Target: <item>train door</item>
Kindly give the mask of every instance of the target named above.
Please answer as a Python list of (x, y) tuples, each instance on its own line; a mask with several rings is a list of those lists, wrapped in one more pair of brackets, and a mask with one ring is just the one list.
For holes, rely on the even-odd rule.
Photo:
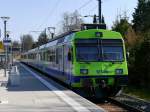
[(59, 46), (57, 51), (58, 55), (58, 70), (62, 72), (64, 71), (63, 62), (63, 46)]
[(73, 53), (72, 55), (72, 50), (71, 46), (66, 46), (65, 49), (65, 55), (64, 59), (65, 63), (64, 61), (65, 66), (64, 64), (65, 71), (67, 75), (68, 83), (70, 83), (71, 79), (72, 75), (71, 77), (72, 73), (72, 66), (73, 58), (72, 57)]
[(67, 46), (65, 44), (64, 49), (64, 72), (67, 73), (67, 60), (68, 62), (67, 57)]
[(68, 72), (69, 68), (68, 64), (69, 66), (68, 61), (68, 46), (65, 44), (63, 47), (64, 52), (63, 53), (63, 62), (64, 76), (64, 80), (67, 84), (69, 82), (67, 81), (71, 78), (68, 77), (69, 71)]

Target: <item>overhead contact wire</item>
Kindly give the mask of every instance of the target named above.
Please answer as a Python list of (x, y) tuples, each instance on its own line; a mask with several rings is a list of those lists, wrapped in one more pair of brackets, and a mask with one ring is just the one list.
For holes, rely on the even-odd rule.
[(76, 10), (80, 10), (85, 7), (94, 0), (90, 0), (86, 2), (81, 6)]
[(45, 24), (52, 15), (53, 17), (53, 15), (56, 10), (56, 9), (60, 3), (60, 0), (57, 0), (56, 4), (54, 6), (48, 15), (43, 21), (41, 25), (36, 29), (38, 29), (42, 27), (43, 24), (44, 26), (44, 22)]

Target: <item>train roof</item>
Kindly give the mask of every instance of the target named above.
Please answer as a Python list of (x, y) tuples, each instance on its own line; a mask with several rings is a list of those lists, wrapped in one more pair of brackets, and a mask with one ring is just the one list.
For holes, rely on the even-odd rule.
[(68, 35), (74, 33), (86, 30), (93, 29), (105, 29), (106, 31), (106, 24), (81, 24), (81, 29), (77, 29), (71, 30), (67, 32), (61, 34), (57, 36), (50, 40), (48, 41), (50, 42), (56, 40), (60, 38), (64, 38), (63, 37)]
[(54, 38), (48, 41), (50, 42), (58, 39), (66, 36), (73, 33), (80, 31), (81, 30), (77, 29), (75, 30), (69, 31), (59, 35)]
[[(101, 29), (92, 29), (88, 30), (85, 30), (77, 32), (76, 31), (75, 38), (90, 38), (97, 37), (103, 39), (111, 39), (109, 38), (114, 39), (122, 39), (122, 35), (118, 32), (109, 30)], [(97, 36), (96, 34), (98, 33), (102, 35), (101, 36)]]
[[(105, 39), (122, 39), (122, 37), (120, 33), (118, 32), (113, 31), (109, 30), (107, 30), (105, 29), (105, 25), (94, 24), (92, 27), (89, 25), (93, 25), (91, 24), (83, 24), (82, 28), (80, 30), (78, 29), (66, 32), (62, 34), (57, 36), (54, 38), (50, 40), (49, 41), (48, 43), (34, 49), (28, 51), (28, 53), (33, 52), (38, 52), (39, 50), (43, 50), (48, 48), (49, 47), (53, 46), (59, 43), (64, 42), (67, 40), (67, 42), (70, 37), (66, 37), (69, 36), (71, 34), (75, 33), (75, 38), (81, 38), (79, 37), (86, 38), (91, 38), (95, 37), (96, 32), (100, 32), (104, 35), (100, 38)], [(96, 29), (91, 29), (94, 28)], [(86, 26), (88, 27), (85, 27)], [(102, 27), (104, 28), (101, 28)], [(100, 28), (102, 29), (99, 29)], [(63, 38), (64, 37), (66, 38)]]

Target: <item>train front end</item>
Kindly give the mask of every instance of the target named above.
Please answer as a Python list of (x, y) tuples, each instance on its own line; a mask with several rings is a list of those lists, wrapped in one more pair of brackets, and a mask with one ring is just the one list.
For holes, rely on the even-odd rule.
[(90, 97), (92, 96), (100, 98), (107, 96), (116, 94), (122, 86), (126, 86), (127, 84), (128, 75), (127, 62), (126, 56), (125, 45), (121, 35), (119, 33), (107, 30), (99, 30), (101, 29), (96, 30), (92, 29), (94, 30), (87, 30), (81, 31), (76, 33), (73, 42), (73, 66), (72, 73), (73, 73), (71, 86), (77, 90), (79, 90), (81, 95), (82, 94), (87, 96), (85, 97)]

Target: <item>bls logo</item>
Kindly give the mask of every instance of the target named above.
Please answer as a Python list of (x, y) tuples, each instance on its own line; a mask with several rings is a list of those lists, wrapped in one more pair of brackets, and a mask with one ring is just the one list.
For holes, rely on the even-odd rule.
[(111, 73), (111, 71), (103, 70), (96, 70), (97, 75), (98, 74), (103, 73)]

